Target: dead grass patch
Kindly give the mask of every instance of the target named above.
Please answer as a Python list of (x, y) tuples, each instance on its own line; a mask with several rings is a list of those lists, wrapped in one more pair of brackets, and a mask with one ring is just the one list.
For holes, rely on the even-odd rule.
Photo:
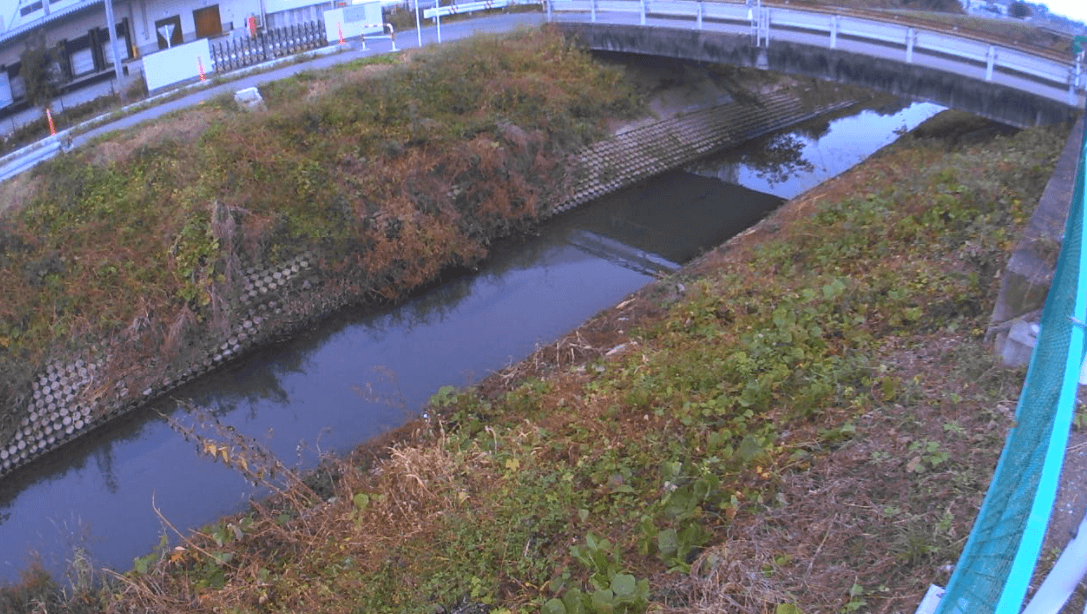
[(42, 181), (41, 177), (33, 173), (26, 172), (0, 183), (0, 216), (14, 215), (19, 212), (24, 210), (28, 204), (32, 202), (41, 187)]
[(208, 127), (224, 120), (227, 114), (224, 110), (202, 106), (172, 114), (168, 118), (146, 123), (94, 144), (83, 155), (87, 163), (99, 166), (107, 166), (128, 163), (132, 158), (133, 154), (142, 148), (155, 146), (169, 141), (183, 143), (190, 143), (198, 139)]

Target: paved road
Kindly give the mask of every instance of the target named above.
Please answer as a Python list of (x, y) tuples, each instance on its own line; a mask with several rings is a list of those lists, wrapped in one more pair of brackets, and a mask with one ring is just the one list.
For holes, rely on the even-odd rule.
[[(247, 76), (218, 85), (194, 88), (191, 94), (151, 107), (82, 134), (72, 139), (72, 146), (77, 147), (100, 135), (117, 130), (127, 128), (182, 108), (190, 107), (223, 94), (279, 80), (304, 71), (317, 70), (365, 57), (386, 53), (392, 49), (388, 39), (373, 39), (366, 42), (366, 50), (356, 43), (345, 45), (345, 49), (301, 63), (294, 63), (289, 60), (281, 66), (270, 71)], [(443, 42), (466, 38), (478, 32), (505, 32), (521, 27), (536, 27), (547, 21), (544, 13), (513, 13), (484, 17), (442, 25), (441, 36)], [(410, 49), (419, 47), (419, 35), (414, 31), (399, 33), (396, 38), (397, 49)], [(437, 27), (425, 27), (420, 32), (423, 46), (437, 43)]]
[[(154, 105), (73, 137), (70, 142), (71, 147), (78, 147), (95, 138), (111, 132), (127, 128), (177, 110), (193, 106), (223, 94), (279, 80), (303, 71), (318, 70), (361, 58), (390, 52), (393, 44), (387, 39), (372, 39), (367, 41), (365, 50), (359, 42), (353, 42), (307, 61), (298, 63), (289, 58), (280, 59), (275, 68), (259, 74), (251, 74), (216, 85), (197, 84), (185, 88), (189, 93), (173, 100)], [(441, 41), (446, 42), (466, 38), (478, 32), (501, 33), (521, 27), (537, 27), (546, 21), (546, 14), (531, 12), (488, 16), (441, 25)], [(22, 154), (9, 157), (0, 167), (0, 181), (5, 180), (56, 154), (60, 147), (51, 146), (25, 150)], [(422, 28), (421, 32), (409, 31), (397, 34), (396, 47), (401, 50), (438, 43), (438, 29), (434, 26)], [(233, 73), (226, 73), (224, 77), (230, 80)], [(147, 105), (148, 100), (132, 106)], [(176, 95), (176, 90), (163, 95)], [(259, 65), (248, 70), (260, 69)]]

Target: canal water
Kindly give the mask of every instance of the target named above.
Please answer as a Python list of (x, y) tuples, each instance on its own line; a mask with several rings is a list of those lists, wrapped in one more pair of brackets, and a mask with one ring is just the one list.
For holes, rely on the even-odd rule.
[(165, 529), (156, 510), (178, 528), (194, 528), (241, 509), (257, 491), (232, 470), (201, 455), (168, 423), (168, 416), (183, 425), (196, 425), (200, 412), (261, 443), (289, 466), (312, 467), (321, 453), (343, 450), (405, 422), (443, 385), (467, 385), (521, 359), (642, 286), (755, 223), (783, 201), (843, 171), (941, 109), (928, 103), (889, 110), (865, 111), (828, 122), (810, 124), (654, 179), (546, 223), (538, 235), (499, 242), (481, 270), (454, 276), (400, 306), (377, 314), (342, 313), (288, 342), (257, 352), (221, 371), (174, 392), (170, 399), (72, 444), (0, 482), (0, 581), (12, 581), (35, 555), (47, 569), (59, 571), (81, 550), (97, 565), (128, 570), (134, 557), (148, 553)]

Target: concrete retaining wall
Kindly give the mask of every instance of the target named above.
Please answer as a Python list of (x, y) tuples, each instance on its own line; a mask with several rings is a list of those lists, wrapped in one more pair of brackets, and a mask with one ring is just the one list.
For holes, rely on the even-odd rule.
[(1060, 158), (1039, 202), (1038, 206), (1003, 272), (1000, 291), (992, 314), (988, 337), (994, 341), (994, 347), (1006, 364), (1014, 366), (1028, 364), (1036, 340), (1038, 323), (1054, 276), (1057, 256), (1061, 247), (1075, 180), (1084, 133), (1084, 121), (1081, 117), (1073, 128)]
[(553, 209), (554, 213), (560, 213), (666, 171), (682, 166), (717, 151), (737, 146), (747, 141), (794, 124), (857, 104), (859, 100), (845, 100), (814, 111), (805, 109), (795, 97), (787, 94), (770, 94), (758, 106), (733, 103), (718, 105), (628, 131), (592, 145), (575, 156), (572, 166), (577, 169), (571, 197)]
[(240, 302), (244, 314), (217, 346), (208, 349), (200, 360), (177, 372), (166, 374), (159, 384), (145, 389), (139, 394), (132, 394), (124, 377), (115, 380), (106, 375), (111, 353), (119, 348), (105, 348), (69, 363), (53, 362), (33, 381), (29, 409), (11, 440), (0, 446), (0, 477), (38, 457), (119, 417), (142, 406), (151, 400), (203, 375), (267, 341), (279, 332), (269, 322), (283, 312), (282, 302), (291, 295), (307, 289), (314, 272), (314, 258), (307, 253), (276, 267), (246, 270)]

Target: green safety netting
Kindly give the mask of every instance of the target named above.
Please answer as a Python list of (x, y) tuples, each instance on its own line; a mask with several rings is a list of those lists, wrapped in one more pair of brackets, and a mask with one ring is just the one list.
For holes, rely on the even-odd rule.
[(1079, 162), (1061, 254), (1043, 312), (1039, 334), (1016, 411), (1016, 426), (1010, 431), (989, 488), (970, 535), (938, 609), (938, 614), (1019, 613), (1042, 545), (1056, 493), (1076, 399), (1077, 386), (1084, 355), (1085, 325), (1087, 318), (1087, 252), (1083, 249), (1084, 199), (1085, 139), (1080, 148)]

